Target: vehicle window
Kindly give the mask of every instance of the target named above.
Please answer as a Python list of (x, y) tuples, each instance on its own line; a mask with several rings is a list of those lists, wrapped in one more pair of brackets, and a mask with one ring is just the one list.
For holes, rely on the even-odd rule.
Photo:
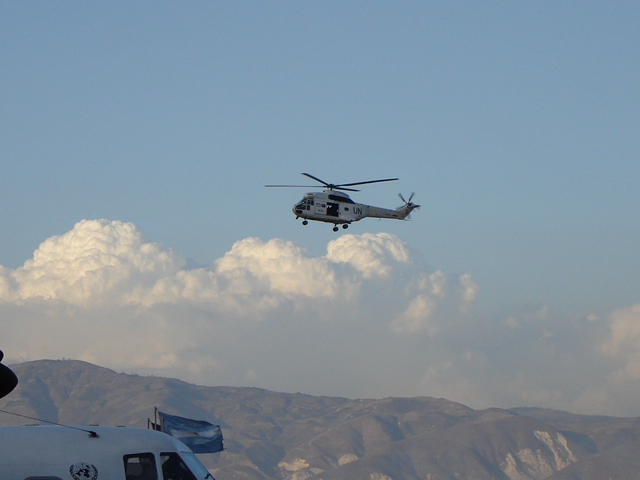
[(63, 480), (59, 478), (61, 477), (53, 476), (30, 476), (32, 477), (28, 477), (24, 480)]
[(126, 455), (123, 457), (126, 480), (158, 480), (158, 476), (154, 454), (150, 453), (145, 453)]
[(188, 467), (182, 458), (176, 452), (170, 452), (166, 453), (160, 453), (160, 459), (161, 467), (164, 480), (197, 480), (195, 476)]

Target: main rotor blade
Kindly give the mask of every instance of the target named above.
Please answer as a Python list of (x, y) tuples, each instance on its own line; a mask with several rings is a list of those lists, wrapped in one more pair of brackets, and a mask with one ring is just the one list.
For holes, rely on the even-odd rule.
[[(304, 175), (315, 180), (324, 185), (331, 190), (340, 190), (357, 192), (359, 190), (347, 188), (343, 188), (343, 186), (341, 185), (331, 184), (324, 181), (310, 174), (306, 173), (301, 173)], [(345, 186), (349, 186), (352, 184), (348, 184)]]
[[(269, 187), (290, 188), (318, 188), (318, 186), (316, 185), (281, 185), (277, 184), (279, 185), (265, 185), (265, 187)], [(338, 186), (331, 185), (327, 185), (328, 188), (332, 190), (340, 190), (356, 192), (360, 191), (360, 190), (348, 188), (342, 188)]]
[(312, 175), (307, 173), (302, 173), (302, 174), (319, 182), (332, 189), (339, 189), (353, 191), (359, 191), (357, 190), (350, 190), (341, 187), (346, 187), (367, 184), (383, 182), (394, 181), (398, 180), (398, 178), (394, 178), (375, 180), (350, 183), (342, 184), (331, 184)]
[(317, 188), (317, 186), (313, 185), (314, 186), (306, 185), (265, 185), (265, 187), (286, 187), (305, 188)]
[(397, 178), (390, 178), (388, 179), (384, 179), (368, 181), (350, 183), (337, 185), (338, 187), (347, 186), (351, 186), (367, 184), (392, 181), (400, 180)]
[(321, 183), (330, 188), (336, 187), (335, 186), (335, 185), (330, 184), (310, 174), (306, 173), (302, 173), (302, 175), (304, 175), (317, 181), (320, 183)]

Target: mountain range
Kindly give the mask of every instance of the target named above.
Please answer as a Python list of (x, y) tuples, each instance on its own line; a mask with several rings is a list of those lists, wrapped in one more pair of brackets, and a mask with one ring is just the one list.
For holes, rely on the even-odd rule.
[(578, 415), (550, 409), (528, 408), (474, 410), (456, 402), (431, 397), (364, 399), (313, 396), (300, 393), (282, 393), (250, 387), (204, 387), (169, 378), (124, 374), (84, 362), (72, 360), (40, 360), (10, 366), (20, 380), (17, 388), (0, 402), (0, 425), (38, 423), (37, 419), (70, 425), (92, 424), (146, 427), (156, 408), (163, 412), (219, 424), (223, 431), (225, 450), (221, 453), (198, 455), (218, 480), (454, 480), (629, 480), (638, 478), (640, 470), (640, 418)]

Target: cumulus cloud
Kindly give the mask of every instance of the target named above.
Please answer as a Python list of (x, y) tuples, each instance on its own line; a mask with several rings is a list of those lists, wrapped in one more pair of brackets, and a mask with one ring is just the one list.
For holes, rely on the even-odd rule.
[[(158, 244), (143, 242), (142, 235), (133, 224), (116, 221), (98, 220), (84, 220), (75, 225), (74, 229), (64, 235), (51, 237), (42, 243), (34, 253), (33, 259), (29, 260), (21, 267), (7, 275), (5, 271), (1, 300), (21, 302), (28, 299), (61, 300), (74, 304), (101, 302), (125, 288), (148, 284), (161, 276), (175, 274), (185, 263), (184, 259), (170, 250), (164, 249)], [(137, 284), (130, 284), (133, 279)]]
[(0, 266), (0, 321), (3, 350), (16, 361), (44, 358), (77, 358), (122, 371), (168, 375), (207, 385), (252, 385), (276, 390), (359, 397), (432, 395), (446, 397), (475, 407), (537, 405), (590, 413), (635, 414), (640, 372), (640, 305), (619, 309), (606, 318), (567, 319), (547, 306), (513, 310), (495, 317), (477, 311), (475, 304), (480, 289), (470, 274), (452, 275), (430, 268), (409, 244), (389, 233), (340, 236), (327, 244), (327, 255), (312, 257), (300, 245), (281, 239), (246, 238), (235, 243), (228, 252), (205, 268), (188, 269), (181, 254), (160, 244), (146, 241), (136, 225), (120, 221), (82, 220), (68, 233), (45, 240), (24, 265), (14, 270)]
[(621, 383), (632, 382), (637, 382), (640, 378), (640, 303), (633, 306), (616, 310), (610, 314), (611, 334), (602, 347), (603, 352), (606, 356), (618, 360), (618, 367), (616, 371), (616, 380)]

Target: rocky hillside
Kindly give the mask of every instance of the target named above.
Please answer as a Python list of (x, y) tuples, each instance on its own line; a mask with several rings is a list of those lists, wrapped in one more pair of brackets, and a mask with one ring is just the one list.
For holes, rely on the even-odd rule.
[[(220, 424), (225, 438), (225, 452), (200, 456), (219, 480), (249, 479), (323, 480), (342, 479), (382, 480), (447, 479), (490, 480), (556, 480), (637, 479), (640, 468), (640, 419), (572, 415), (568, 413), (541, 409), (497, 409), (475, 410), (451, 401), (426, 397), (361, 400), (280, 393), (255, 388), (203, 387), (172, 379), (121, 374), (83, 362), (42, 360), (11, 366), (21, 380), (15, 391), (0, 401), (0, 409), (60, 423), (145, 426), (155, 407), (165, 412)], [(0, 413), (0, 424), (36, 423), (28, 419)]]

